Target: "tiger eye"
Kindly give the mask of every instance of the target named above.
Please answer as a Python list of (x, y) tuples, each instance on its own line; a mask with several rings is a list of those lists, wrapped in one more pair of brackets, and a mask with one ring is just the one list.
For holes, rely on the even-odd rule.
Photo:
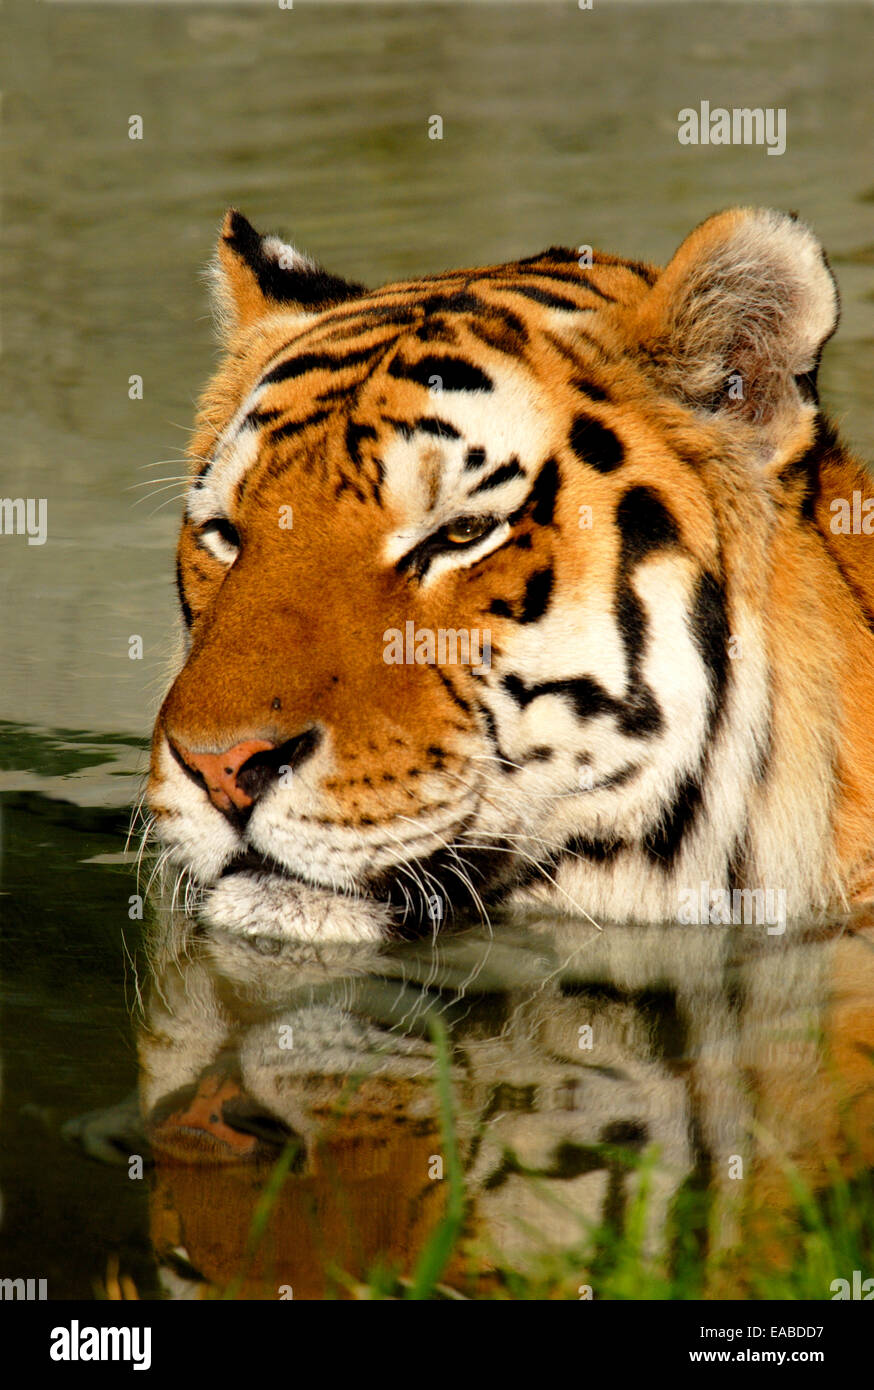
[(461, 545), (477, 539), (484, 535), (491, 528), (492, 522), (487, 518), (481, 518), (469, 517), (467, 518), (460, 518), (448, 524), (445, 529), (445, 536), (449, 543)]

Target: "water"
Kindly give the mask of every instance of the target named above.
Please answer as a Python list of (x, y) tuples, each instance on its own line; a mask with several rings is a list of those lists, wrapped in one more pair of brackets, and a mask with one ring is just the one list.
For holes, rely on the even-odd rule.
[[(105, 1159), (137, 1151), (129, 1111), (83, 1127), (75, 1145), (60, 1137), (68, 1118), (118, 1105), (136, 1083), (135, 981), (150, 995), (142, 961), (132, 970), (141, 928), (127, 916), (135, 881), (123, 854), (128, 808), (137, 795), (151, 719), (162, 691), (174, 610), (171, 558), (179, 506), (174, 485), (153, 497), (137, 483), (176, 475), (195, 396), (210, 370), (214, 348), (200, 273), (225, 206), (239, 205), (258, 226), (281, 229), (335, 271), (366, 281), (522, 255), (558, 241), (663, 261), (696, 221), (735, 201), (796, 208), (820, 233), (840, 281), (844, 320), (823, 361), (822, 393), (851, 445), (873, 455), (871, 10), (864, 6), (604, 6), (587, 13), (566, 5), (96, 6), (49, 4), (7, 10), (3, 275), (4, 494), (47, 498), (50, 540), (40, 547), (7, 536), (0, 546), (3, 604), (0, 734), (3, 850), (3, 1274), (48, 1277), (51, 1297), (90, 1296), (114, 1255), (144, 1293), (191, 1288), (191, 1268), (214, 1287), (241, 1273), (240, 1255), (257, 1181), (272, 1152), (264, 1114), (299, 1136), (304, 1155), (282, 1229), (300, 1243), (307, 1210), (328, 1211), (331, 1163), (345, 1172), (368, 1243), (410, 1253), (436, 1216), (441, 1188), (426, 1172), (437, 1145), (426, 1014), (435, 1008), (453, 1027), (470, 1173), (482, 1229), (512, 1252), (521, 1178), (501, 1169), (500, 1140), (587, 1218), (622, 1203), (627, 1178), (593, 1154), (611, 1135), (640, 1150), (644, 1131), (663, 1147), (662, 1207), (687, 1179), (716, 1189), (722, 1158), (739, 1151), (756, 1166), (745, 1115), (770, 1107), (778, 1145), (792, 1155), (805, 1133), (826, 1156), (842, 1148), (823, 1080), (833, 1048), (863, 1119), (870, 1101), (858, 1055), (871, 1002), (870, 949), (842, 923), (783, 942), (754, 929), (592, 939), (588, 926), (506, 921), (489, 941), (474, 926), (440, 948), (396, 947), (367, 962), (259, 961), (226, 941), (185, 968), (200, 971), (202, 1013), (174, 1039), (172, 1065), (154, 1087), (180, 1091), (183, 1116), (207, 1064), (220, 1057), (218, 1093), (239, 1121), (242, 1093), (260, 1149), (241, 1164), (216, 1163), (206, 1207), (166, 1115), (152, 1125), (155, 1165), (141, 1182)], [(786, 107), (789, 147), (779, 159), (756, 147), (682, 148), (676, 141), (677, 110), (699, 103)], [(322, 1158), (313, 1131), (341, 1082), (319, 1075), (318, 1048), (336, 1024), (338, 1079), (360, 1053), (359, 1025), (388, 1057), (350, 1131)], [(318, 1261), (280, 1271), (248, 1271), (244, 1289), (319, 1288)], [(604, 1075), (576, 1042), (584, 1026), (600, 1027), (612, 1059)], [(530, 1218), (560, 1244), (570, 1228), (539, 1205)], [(488, 1113), (491, 1142), (470, 1159), (475, 1116)], [(288, 1011), (297, 1046), (281, 1056), (275, 1030)], [(208, 1215), (222, 1206), (236, 1214), (220, 1241)], [(426, 139), (430, 114), (444, 116), (444, 141)], [(761, 1178), (763, 1199), (780, 1184), (774, 1163)], [(144, 140), (127, 139), (130, 115), (143, 116)], [(130, 375), (143, 376), (143, 400), (128, 399)], [(128, 659), (130, 636), (143, 637), (143, 661)], [(157, 973), (177, 970), (164, 946)]]

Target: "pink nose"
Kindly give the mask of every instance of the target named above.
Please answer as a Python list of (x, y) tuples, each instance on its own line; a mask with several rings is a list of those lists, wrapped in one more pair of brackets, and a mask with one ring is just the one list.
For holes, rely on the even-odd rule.
[(254, 798), (237, 783), (238, 774), (251, 757), (258, 753), (274, 749), (277, 745), (267, 740), (252, 739), (240, 743), (221, 753), (198, 753), (189, 751), (173, 741), (172, 746), (180, 759), (191, 769), (203, 778), (211, 801), (219, 809), (226, 812), (234, 808), (242, 810), (252, 805)]

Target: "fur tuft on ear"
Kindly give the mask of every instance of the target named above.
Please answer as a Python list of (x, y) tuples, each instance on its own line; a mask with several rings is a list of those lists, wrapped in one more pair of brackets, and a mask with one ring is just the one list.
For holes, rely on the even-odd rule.
[(279, 309), (296, 309), (303, 314), (328, 308), (365, 293), (365, 287), (327, 273), (313, 261), (276, 236), (261, 236), (235, 208), (225, 214), (215, 257), (207, 271), (212, 283), (213, 301), (222, 335), (226, 338), (236, 331)]
[(836, 286), (822, 249), (812, 232), (794, 216), (767, 209), (735, 208), (709, 218), (685, 240), (642, 303), (636, 327), (638, 341), (651, 368), (668, 391), (693, 408), (727, 414), (761, 429), (772, 441), (816, 395), (816, 375), (821, 349), (838, 324), (839, 304)]

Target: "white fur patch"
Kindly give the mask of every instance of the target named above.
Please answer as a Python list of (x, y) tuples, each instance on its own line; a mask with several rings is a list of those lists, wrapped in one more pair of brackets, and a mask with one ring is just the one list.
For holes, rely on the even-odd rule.
[[(420, 414), (444, 420), (458, 432), (459, 439), (417, 431), (409, 440), (400, 433), (383, 448), (385, 500), (401, 523), (388, 538), (383, 552), (386, 564), (395, 564), (403, 555), (443, 525), (460, 516), (509, 514), (525, 500), (539, 469), (554, 446), (554, 421), (538, 399), (528, 376), (518, 368), (489, 364), (489, 373), (495, 385), (492, 392), (437, 391), (423, 394)], [(483, 492), (474, 492), (480, 482), (515, 457), (523, 473)], [(483, 448), (487, 461), (477, 470), (465, 469), (465, 459), (469, 448)], [(464, 551), (463, 562), (471, 562), (502, 541), (503, 536), (483, 543), (483, 549)], [(433, 565), (432, 582), (446, 565), (442, 558)]]
[(208, 924), (248, 936), (269, 936), (316, 942), (376, 942), (384, 936), (388, 921), (387, 911), (372, 900), (351, 898), (277, 877), (252, 872), (234, 874), (220, 880), (205, 898), (203, 914)]

